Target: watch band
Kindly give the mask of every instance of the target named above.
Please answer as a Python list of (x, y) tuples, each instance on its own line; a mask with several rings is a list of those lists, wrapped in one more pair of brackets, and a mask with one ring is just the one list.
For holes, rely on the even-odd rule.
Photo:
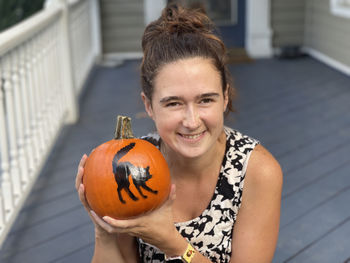
[(185, 252), (182, 256), (182, 258), (186, 263), (190, 263), (195, 255), (196, 251), (189, 242), (187, 248)]
[(186, 249), (182, 256), (172, 257), (170, 258), (166, 257), (165, 260), (167, 262), (176, 262), (191, 263), (192, 260), (195, 255), (196, 251), (189, 242)]

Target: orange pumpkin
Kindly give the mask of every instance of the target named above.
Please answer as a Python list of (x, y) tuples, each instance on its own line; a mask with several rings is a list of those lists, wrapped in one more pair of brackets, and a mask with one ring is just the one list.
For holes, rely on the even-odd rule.
[(126, 117), (118, 116), (115, 139), (108, 141), (94, 149), (88, 158), (85, 164), (83, 182), (85, 189), (85, 194), (87, 201), (90, 206), (98, 215), (102, 217), (106, 215), (118, 219), (126, 219), (138, 216), (159, 207), (168, 197), (170, 190), (170, 174), (167, 163), (159, 150), (152, 144), (147, 141), (133, 137), (131, 130), (130, 118)]

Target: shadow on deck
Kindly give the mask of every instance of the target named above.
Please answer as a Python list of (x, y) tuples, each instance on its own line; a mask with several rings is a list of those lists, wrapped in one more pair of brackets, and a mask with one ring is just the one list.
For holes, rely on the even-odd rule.
[[(262, 144), (270, 150), (280, 162), (284, 171), (284, 183), (280, 235), (274, 262), (344, 262), (350, 259), (350, 205), (350, 78), (310, 58), (295, 60), (260, 60), (247, 64), (234, 65), (231, 69), (234, 75), (239, 95), (237, 106), (239, 112), (228, 119), (226, 124), (260, 140)], [(150, 120), (144, 117), (139, 85), (138, 70), (139, 61), (128, 61), (118, 67), (112, 68), (96, 67), (92, 72), (81, 100), (81, 117), (77, 123), (64, 129), (47, 163), (0, 252), (0, 261), (5, 263), (28, 262), (89, 262), (92, 256), (94, 239), (93, 226), (79, 201), (74, 188), (74, 181), (77, 165), (82, 155), (113, 136), (116, 115), (121, 114), (132, 117), (135, 135), (140, 136), (154, 129)]]

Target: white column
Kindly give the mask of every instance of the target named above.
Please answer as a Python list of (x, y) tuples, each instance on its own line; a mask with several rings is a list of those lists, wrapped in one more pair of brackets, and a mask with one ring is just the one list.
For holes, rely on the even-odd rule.
[(267, 58), (272, 56), (272, 31), (270, 23), (270, 0), (247, 0), (246, 3), (246, 49), (249, 55), (254, 58)]
[(144, 21), (145, 25), (147, 25), (151, 22), (159, 18), (161, 14), (161, 12), (166, 5), (167, 1), (165, 0), (156, 1), (152, 0), (144, 0)]
[(100, 8), (99, 1), (95, 0), (90, 0), (89, 5), (90, 3), (90, 12), (92, 31), (93, 51), (94, 52), (95, 60), (99, 61), (101, 59), (102, 53), (102, 46), (101, 31), (100, 12)]

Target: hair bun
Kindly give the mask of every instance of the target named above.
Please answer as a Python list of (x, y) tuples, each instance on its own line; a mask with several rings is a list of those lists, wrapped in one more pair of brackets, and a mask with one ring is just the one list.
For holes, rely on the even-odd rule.
[(161, 17), (165, 31), (171, 34), (178, 33), (176, 34), (192, 33), (196, 32), (201, 33), (208, 33), (212, 32), (213, 27), (212, 23), (206, 15), (198, 9), (199, 10), (190, 10), (186, 9), (181, 6), (174, 4), (168, 6), (164, 9)]

